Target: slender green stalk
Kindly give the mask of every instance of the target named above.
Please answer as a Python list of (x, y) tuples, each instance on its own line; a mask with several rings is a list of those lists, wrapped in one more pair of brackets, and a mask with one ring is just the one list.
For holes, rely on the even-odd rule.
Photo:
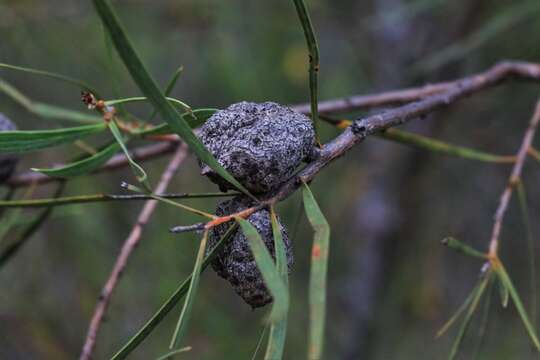
[(125, 183), (122, 183), (121, 186), (126, 189), (132, 191), (147, 195), (151, 198), (176, 207), (182, 208), (182, 209), (195, 214), (212, 219), (216, 217), (212, 214), (190, 207), (174, 201), (160, 196), (144, 190), (133, 185)]
[[(284, 285), (288, 290), (288, 268), (286, 252), (280, 227), (273, 205), (270, 209), (272, 229), (274, 244), (276, 264), (276, 267), (283, 280)], [(287, 315), (284, 318), (277, 322), (271, 324), (269, 337), (264, 359), (267, 360), (279, 360), (283, 358), (283, 352), (286, 338), (287, 326)]]
[(319, 61), (319, 50), (312, 23), (305, 4), (303, 0), (293, 0), (297, 13), (303, 29), (307, 44), (309, 56), (309, 75), (310, 91), (311, 111), (311, 115), (316, 135), (317, 140), (319, 143), (318, 134), (318, 83)]
[(43, 103), (36, 102), (32, 100), (12, 85), (4, 80), (0, 79), (0, 91), (9, 97), (27, 111), (43, 118), (52, 119), (63, 120), (82, 123), (91, 123), (102, 122), (102, 118), (85, 112), (81, 112)]
[(141, 183), (149, 193), (151, 190), (151, 186), (148, 180), (148, 177), (145, 171), (138, 163), (134, 161), (129, 152), (125, 144), (125, 141), (122, 134), (115, 121), (111, 120), (108, 124), (109, 128), (115, 139), (120, 146), (124, 153), (129, 163), (131, 168), (139, 183)]
[(536, 254), (536, 248), (532, 230), (528, 208), (526, 191), (523, 182), (519, 181), (517, 185), (517, 190), (518, 198), (522, 215), (523, 223), (526, 234), (528, 248), (528, 252), (530, 276), (530, 294), (531, 298), (530, 303), (530, 312), (533, 323), (537, 322), (537, 306), (536, 283), (536, 262), (535, 258)]
[[(180, 66), (174, 73), (170, 80), (169, 81), (165, 89), (164, 94), (167, 98), (170, 94), (174, 88), (179, 78), (179, 77), (183, 71), (184, 67)], [(154, 109), (152, 113), (149, 117), (149, 121), (152, 121), (156, 115), (158, 110)]]
[[(145, 97), (140, 96), (142, 97), (135, 97), (116, 99), (105, 101), (106, 106), (111, 106), (121, 104), (136, 102), (148, 102), (149, 100)], [(174, 98), (168, 97), (166, 97), (167, 100), (172, 103), (176, 104), (180, 106), (186, 111), (190, 112), (191, 111), (191, 107), (185, 103), (180, 100)]]
[(497, 274), (502, 284), (508, 289), (509, 295), (513, 302), (520, 316), (530, 338), (536, 350), (540, 353), (540, 341), (537, 336), (536, 331), (535, 325), (531, 321), (527, 313), (519, 295), (516, 289), (503, 264), (499, 262), (495, 268), (494, 266), (494, 270)]
[(468, 256), (474, 257), (482, 259), (487, 259), (487, 254), (483, 253), (456, 239), (452, 237), (448, 237), (442, 240), (442, 244), (445, 245), (451, 249)]
[(97, 91), (91, 86), (80, 80), (67, 76), (47, 71), (29, 68), (3, 63), (0, 63), (0, 69), (4, 68), (5, 69), (14, 70), (28, 73), (36, 75), (39, 75), (58, 80), (75, 85), (83, 89), (92, 93), (96, 96), (98, 96)]
[(169, 359), (178, 354), (189, 351), (193, 348), (191, 346), (187, 346), (187, 347), (182, 348), (171, 351), (157, 358), (156, 360), (165, 360)]
[(405, 144), (410, 145), (433, 152), (459, 157), (471, 160), (494, 163), (506, 163), (510, 164), (515, 162), (515, 157), (513, 156), (496, 155), (480, 151), (465, 147), (450, 144), (424, 136), (392, 128), (376, 135), (379, 137), (388, 140), (394, 141)]
[[(497, 155), (461, 146), (455, 145), (428, 137), (401, 130), (394, 128), (390, 128), (385, 131), (374, 135), (380, 138), (419, 148), (425, 150), (436, 153), (459, 157), (467, 159), (491, 163), (510, 164), (515, 162), (515, 156)], [(353, 121), (346, 119), (338, 120), (322, 114), (320, 118), (338, 128), (343, 129), (351, 125)], [(537, 156), (540, 162), (540, 153), (536, 154), (531, 147), (529, 153), (533, 158)]]
[(477, 307), (488, 284), (492, 278), (492, 273), (488, 272), (480, 281), (473, 291), (474, 295), (473, 295), (469, 306), (462, 322), (448, 358), (450, 360), (455, 359), (460, 347), (471, 321), (472, 317), (476, 311)]
[[(175, 291), (149, 320), (110, 360), (115, 360), (124, 359), (143, 342), (146, 338), (163, 320), (166, 316), (177, 304), (187, 292), (191, 282), (193, 274), (183, 281)], [(235, 233), (238, 227), (236, 224), (230, 226), (228, 230), (205, 258), (201, 266), (201, 272), (205, 270), (212, 260)]]
[(314, 231), (314, 235), (311, 253), (311, 264), (309, 286), (309, 297), (310, 315), (308, 346), (308, 360), (319, 360), (323, 358), (324, 340), (324, 334), (326, 319), (327, 275), (330, 237), (330, 227), (324, 215), (321, 211), (308, 185), (304, 181), (303, 186), (303, 201), (306, 215)]
[[(98, 194), (79, 195), (53, 198), (18, 200), (4, 200), (0, 201), (0, 208), (14, 208), (18, 207), (23, 208), (32, 208), (53, 206), (72, 205), (86, 203), (117, 201), (122, 201), (145, 200), (153, 199), (151, 195), (139, 194), (127, 195), (98, 193)], [(236, 192), (228, 193), (214, 192), (216, 193), (173, 193), (159, 194), (158, 197), (166, 199), (183, 199), (206, 198), (237, 196), (239, 193)]]
[(192, 273), (192, 277), (183, 307), (170, 343), (169, 347), (172, 351), (180, 344), (187, 330), (187, 326), (190, 318), (195, 297), (198, 287), (200, 277), (202, 261), (204, 260), (208, 237), (208, 230), (206, 230), (201, 241)]

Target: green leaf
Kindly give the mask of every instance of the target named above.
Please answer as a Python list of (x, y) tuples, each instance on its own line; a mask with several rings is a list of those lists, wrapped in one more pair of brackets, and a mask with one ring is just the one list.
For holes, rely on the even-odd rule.
[(289, 298), (288, 291), (280, 274), (277, 269), (269, 252), (260, 235), (252, 224), (247, 220), (237, 217), (236, 220), (240, 225), (243, 232), (247, 239), (250, 248), (258, 268), (262, 276), (266, 286), (273, 298), (273, 303), (272, 310), (269, 316), (269, 321), (273, 323), (285, 318), (288, 310), (289, 302)]
[(398, 142), (403, 144), (410, 145), (435, 153), (446, 154), (446, 155), (460, 157), (465, 159), (493, 163), (506, 164), (515, 162), (515, 157), (511, 156), (497, 155), (469, 148), (455, 145), (444, 142), (424, 136), (401, 130), (394, 128), (392, 128), (377, 134), (378, 137), (388, 140)]
[(168, 198), (164, 198), (156, 194), (155, 194), (148, 190), (144, 190), (133, 185), (124, 182), (120, 185), (125, 189), (149, 196), (154, 199), (159, 201), (182, 209), (198, 215), (206, 217), (212, 220), (215, 218), (215, 215), (211, 214), (195, 208), (187, 206), (178, 202), (172, 200)]
[(326, 313), (326, 294), (327, 272), (329, 250), (330, 230), (330, 226), (321, 211), (311, 191), (306, 183), (303, 183), (303, 199), (306, 215), (315, 233), (311, 253), (311, 268), (309, 289), (310, 319), (308, 347), (308, 359), (313, 360), (318, 360), (322, 358), (324, 342), (324, 333)]
[(65, 128), (50, 130), (10, 131), (6, 131), (0, 132), (0, 151), (5, 152), (25, 152), (37, 150), (50, 147), (61, 144), (74, 142), (76, 140), (103, 131), (107, 126), (103, 123), (87, 125), (77, 127)]
[(303, 0), (293, 0), (297, 13), (303, 29), (309, 54), (309, 79), (310, 91), (311, 115), (316, 136), (318, 141), (317, 133), (318, 135), (318, 82), (319, 60), (319, 50), (312, 23), (307, 9)]
[(0, 78), (0, 92), (2, 92), (24, 108), (29, 112), (44, 118), (72, 121), (82, 123), (91, 123), (102, 122), (102, 118), (93, 114), (76, 111), (56, 106), (43, 103), (35, 102), (31, 100), (17, 89), (5, 81)]
[(204, 258), (208, 235), (208, 229), (204, 234), (200, 244), (194, 267), (190, 284), (185, 301), (172, 338), (169, 348), (174, 349), (179, 345), (185, 334), (191, 313), (192, 306), (194, 301), (195, 295), (197, 291), (200, 275), (202, 262)]
[[(287, 315), (283, 319), (275, 323), (271, 324), (269, 337), (264, 360), (278, 360), (282, 359), (286, 336), (287, 326)], [(286, 287), (288, 286), (288, 267), (285, 247), (279, 223), (278, 223), (274, 208), (271, 206), (271, 218), (272, 228), (276, 258), (276, 267)]]
[(521, 212), (522, 213), (523, 225), (526, 233), (528, 249), (529, 266), (530, 276), (529, 280), (530, 284), (530, 300), (531, 308), (530, 312), (533, 319), (537, 319), (537, 305), (536, 282), (536, 263), (535, 256), (536, 258), (535, 244), (530, 219), (528, 208), (526, 191), (523, 182), (519, 181), (516, 188)]
[(94, 88), (82, 81), (71, 77), (47, 71), (18, 66), (2, 63), (0, 63), (0, 69), (5, 69), (18, 71), (46, 77), (65, 82), (76, 86), (80, 88), (90, 92), (97, 96), (99, 96), (97, 92)]
[(513, 302), (519, 314), (531, 340), (535, 346), (536, 350), (540, 351), (540, 342), (533, 324), (532, 324), (520, 298), (513, 284), (502, 263), (499, 263), (494, 269), (498, 276), (503, 286), (506, 287)]
[(465, 300), (456, 311), (446, 322), (438, 331), (435, 337), (436, 338), (438, 338), (445, 334), (451, 327), (459, 317), (467, 308), (473, 299), (476, 293), (477, 287), (477, 285), (469, 294)]
[[(170, 80), (169, 81), (164, 92), (164, 96), (169, 96), (176, 84), (184, 68), (181, 65), (174, 73)], [(149, 118), (150, 121), (152, 121), (158, 112), (154, 109), (152, 113)]]
[[(24, 200), (0, 200), (0, 208), (31, 207), (40, 207), (57, 206), (96, 202), (119, 201), (130, 201), (156, 199), (153, 195), (139, 194), (135, 195), (115, 194), (110, 194), (98, 193), (96, 194), (77, 195), (55, 198), (41, 198)], [(239, 193), (231, 192), (233, 193), (212, 192), (214, 193), (174, 193), (158, 194), (159, 198), (164, 199), (180, 199), (203, 198), (230, 197), (239, 195)]]
[(483, 309), (481, 315), (480, 313), (479, 326), (476, 341), (474, 348), (472, 359), (479, 359), (479, 353), (485, 340), (485, 337), (490, 316), (491, 303), (492, 297), (492, 291), (494, 286), (495, 278), (494, 280), (489, 281), (486, 292)]
[(151, 188), (148, 179), (147, 175), (143, 168), (133, 160), (126, 146), (125, 146), (123, 137), (115, 121), (114, 120), (109, 122), (109, 128), (115, 139), (123, 151), (129, 163), (131, 168), (137, 179), (146, 189), (146, 190), (151, 192)]
[(64, 166), (53, 168), (32, 168), (33, 171), (36, 171), (52, 177), (58, 177), (65, 178), (79, 176), (87, 174), (95, 170), (105, 163), (115, 154), (120, 150), (120, 146), (116, 141), (95, 154), (78, 161), (73, 162)]
[[(128, 98), (114, 99), (106, 101), (105, 100), (105, 105), (110, 106), (134, 102), (148, 102), (148, 98), (144, 97), (132, 97)], [(169, 102), (179, 106), (183, 108), (184, 111), (190, 111), (191, 107), (185, 103), (180, 100), (174, 98), (166, 97), (164, 98)]]
[[(200, 126), (218, 110), (209, 108), (203, 108), (194, 110), (190, 113), (187, 112), (183, 114), (188, 123), (191, 128), (195, 128)], [(154, 127), (151, 129), (138, 131), (134, 131), (134, 134), (147, 136), (150, 135), (161, 135), (174, 133), (168, 123), (164, 123)]]
[(171, 351), (157, 358), (156, 360), (166, 360), (178, 354), (189, 351), (191, 350), (191, 346), (188, 346), (186, 347)]
[(118, 18), (107, 0), (92, 0), (99, 15), (111, 37), (118, 53), (139, 88), (152, 104), (161, 116), (170, 126), (173, 131), (178, 134), (198, 157), (224, 179), (255, 200), (258, 200), (252, 195), (231, 175), (223, 168), (195, 135), (191, 129), (188, 123), (172, 104), (168, 102), (155, 82), (146, 69), (131, 43), (122, 27)]
[(479, 251), (478, 251), (466, 244), (453, 237), (447, 237), (442, 240), (442, 244), (445, 245), (451, 249), (465, 255), (482, 259), (487, 259), (487, 255)]
[(477, 308), (481, 298), (486, 288), (488, 283), (491, 279), (491, 273), (489, 273), (483, 278), (482, 278), (472, 292), (472, 297), (471, 301), (464, 318), (458, 331), (458, 333), (454, 342), (449, 356), (449, 360), (453, 360), (457, 354), (461, 345), (461, 343), (465, 335), (473, 315)]
[(507, 308), (509, 300), (509, 292), (507, 287), (501, 282), (498, 283), (498, 284), (500, 299), (501, 297), (501, 304), (503, 308)]
[[(141, 329), (113, 356), (111, 360), (125, 359), (132, 351), (138, 347), (176, 305), (188, 291), (193, 274), (183, 281), (175, 291)], [(236, 225), (232, 225), (205, 258), (201, 266), (201, 271), (204, 271), (213, 259), (223, 248), (226, 243), (235, 233), (238, 227)]]

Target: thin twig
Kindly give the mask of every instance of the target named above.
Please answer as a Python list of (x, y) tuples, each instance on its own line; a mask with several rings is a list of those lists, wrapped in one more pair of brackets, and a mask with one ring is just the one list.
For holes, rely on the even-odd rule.
[[(505, 61), (497, 64), (487, 71), (480, 74), (453, 81), (427, 85), (420, 87), (411, 88), (368, 95), (359, 95), (343, 98), (334, 99), (320, 102), (318, 106), (320, 114), (338, 113), (389, 105), (402, 104), (429, 98), (439, 94), (447, 92), (460, 86), (459, 84), (465, 81), (474, 79), (475, 82), (481, 83), (479, 88), (464, 95), (486, 88), (494, 86), (506, 80), (515, 79), (525, 81), (540, 81), (540, 64), (514, 61)], [(171, 152), (175, 149), (176, 143), (163, 142), (138, 148), (132, 151), (133, 159), (137, 161), (142, 161), (162, 156)], [(46, 175), (29, 171), (12, 177), (5, 185), (16, 187), (27, 186), (33, 182), (40, 184), (57, 181), (57, 178), (52, 178)], [(94, 173), (103, 172), (127, 166), (128, 162), (123, 153), (115, 156)], [(291, 105), (292, 109), (305, 114), (310, 114), (310, 102), (305, 104)], [(487, 77), (485, 83), (481, 82), (483, 77)], [(427, 111), (422, 114), (426, 114), (432, 111)]]
[[(448, 106), (470, 95), (501, 83), (502, 81), (511, 77), (519, 77), (526, 79), (540, 81), (540, 65), (527, 63), (513, 62), (502, 62), (483, 73), (464, 78), (458, 81), (452, 82), (450, 87), (445, 91), (416, 102), (400, 106), (388, 111), (356, 120), (337, 137), (324, 145), (319, 154), (318, 158), (310, 163), (296, 175), (289, 179), (277, 190), (264, 199), (257, 205), (237, 213), (213, 220), (205, 224), (205, 230), (218, 224), (229, 221), (237, 217), (243, 217), (248, 216), (255, 211), (283, 200), (289, 196), (304, 182), (308, 183), (327, 165), (343, 155), (355, 145), (363, 141), (368, 136), (377, 134), (389, 128), (397, 126), (416, 118), (421, 118), (435, 111)], [(528, 147), (524, 150), (526, 156)]]
[[(95, 194), (78, 195), (55, 198), (49, 198), (21, 200), (0, 200), (0, 210), (6, 208), (31, 208), (89, 203), (116, 201), (128, 201), (149, 200), (155, 198), (149, 195), (139, 194), (131, 194), (127, 195), (123, 194), (110, 194), (99, 193)], [(239, 195), (241, 193), (235, 192), (230, 192), (226, 193), (220, 192), (214, 192), (210, 193), (175, 193), (155, 194), (155, 196), (166, 199), (190, 199), (203, 198), (226, 197)]]
[[(178, 147), (178, 141), (173, 142), (162, 142), (155, 144), (143, 146), (135, 149), (131, 151), (132, 157), (135, 161), (143, 161), (155, 158), (172, 152)], [(8, 186), (14, 188), (26, 186), (32, 183), (41, 184), (58, 181), (58, 178), (51, 177), (44, 174), (31, 171), (27, 171), (10, 178), (5, 184)], [(129, 164), (125, 154), (119, 154), (114, 156), (105, 164), (93, 173), (96, 173), (104, 172), (124, 167)]]
[[(386, 106), (390, 105), (403, 104), (427, 98), (427, 97), (447, 91), (456, 86), (462, 79), (457, 80), (425, 85), (423, 86), (385, 92), (377, 94), (358, 95), (342, 98), (320, 101), (318, 105), (318, 110), (320, 114), (324, 114), (344, 112), (350, 112), (355, 110)], [(499, 69), (505, 75), (498, 81), (512, 79), (538, 81), (538, 73), (540, 70), (540, 64), (515, 61), (504, 61), (495, 65), (491, 70)], [(291, 105), (296, 111), (307, 114), (310, 112), (310, 104), (306, 104)]]
[(538, 100), (535, 110), (524, 136), (519, 150), (516, 156), (517, 159), (514, 165), (506, 187), (500, 198), (499, 205), (495, 214), (494, 220), (494, 224), (490, 241), (488, 254), (491, 259), (497, 259), (500, 234), (503, 220), (505, 215), (515, 186), (519, 183), (524, 163), (526, 159), (534, 137), (538, 124), (540, 121), (540, 100)]
[[(139, 215), (135, 224), (128, 237), (125, 241), (111, 273), (99, 297), (89, 328), (80, 358), (80, 360), (86, 360), (90, 359), (95, 346), (97, 334), (114, 290), (131, 254), (139, 242), (144, 227), (149, 220), (157, 204), (157, 200), (149, 200), (145, 204)], [(156, 189), (157, 194), (165, 191), (174, 174), (187, 156), (187, 146), (181, 145), (177, 150), (161, 177)]]

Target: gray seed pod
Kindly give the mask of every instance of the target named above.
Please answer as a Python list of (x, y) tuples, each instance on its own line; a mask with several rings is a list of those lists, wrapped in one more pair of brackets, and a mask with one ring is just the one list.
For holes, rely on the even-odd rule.
[[(12, 154), (0, 153), (0, 184), (4, 182), (14, 173), (15, 169), (18, 159), (18, 157)], [(0, 112), (0, 131), (12, 131), (17, 129), (14, 123)]]
[[(258, 269), (245, 236), (241, 230), (237, 230), (225, 245), (223, 249), (214, 259), (211, 264), (218, 275), (230, 282), (236, 293), (242, 297), (252, 308), (261, 307), (271, 302), (272, 298), (265, 286), (263, 278)], [(256, 228), (273, 258), (275, 259), (275, 254), (270, 215), (269, 210), (263, 209), (249, 216), (247, 220)], [(250, 199), (244, 196), (239, 196), (219, 204), (216, 211), (217, 216), (228, 215), (245, 209), (253, 205)], [(207, 254), (226, 232), (231, 224), (222, 224), (210, 230)], [(289, 272), (291, 271), (293, 260), (292, 247), (285, 228), (280, 222), (280, 226), (285, 247)]]
[[(244, 186), (253, 193), (263, 193), (272, 190), (289, 178), (302, 161), (310, 159), (314, 150), (315, 137), (311, 119), (291, 109), (272, 102), (259, 103), (241, 102), (230, 105), (227, 109), (218, 111), (201, 127), (200, 138), (203, 143), (225, 169), (229, 172)], [(216, 174), (206, 164), (201, 164), (202, 174), (206, 175), (224, 191), (232, 189), (231, 185)]]

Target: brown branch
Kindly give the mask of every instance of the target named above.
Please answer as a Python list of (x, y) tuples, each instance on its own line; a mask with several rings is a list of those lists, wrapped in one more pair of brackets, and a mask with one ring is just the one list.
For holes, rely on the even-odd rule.
[[(374, 107), (407, 103), (431, 97), (438, 94), (445, 93), (457, 87), (465, 79), (422, 86), (418, 87), (367, 95), (358, 95), (345, 98), (340, 98), (319, 102), (319, 114), (343, 112), (349, 112), (355, 110)], [(475, 77), (491, 76), (490, 83), (481, 87), (487, 87), (495, 85), (499, 82), (513, 78), (521, 80), (539, 81), (540, 64), (512, 61), (498, 63), (491, 70)], [(151, 159), (172, 152), (175, 147), (174, 143), (164, 143), (146, 146), (133, 150), (134, 160), (139, 161)], [(38, 185), (58, 180), (42, 174), (29, 171), (10, 178), (5, 184), (15, 188), (29, 185), (35, 181)], [(95, 171), (95, 173), (103, 172), (127, 166), (128, 162), (123, 153), (114, 157), (101, 168)], [(310, 103), (290, 106), (295, 110), (307, 115), (310, 111)]]
[(361, 142), (368, 136), (373, 135), (394, 126), (398, 126), (413, 119), (423, 117), (435, 111), (448, 106), (472, 94), (499, 84), (513, 77), (524, 80), (540, 81), (540, 64), (517, 62), (502, 62), (482, 73), (457, 80), (448, 84), (446, 90), (416, 102), (400, 106), (388, 111), (356, 120), (337, 137), (323, 146), (319, 153), (318, 158), (310, 163), (295, 176), (288, 180), (276, 191), (268, 196), (254, 207), (246, 209), (241, 212), (198, 225), (208, 229), (220, 223), (232, 220), (236, 216), (242, 217), (266, 206), (272, 205), (287, 198), (304, 182), (308, 183), (327, 165), (344, 154), (355, 145)]
[[(460, 80), (445, 82), (430, 84), (424, 86), (386, 92), (377, 94), (359, 95), (343, 98), (328, 100), (319, 102), (319, 113), (327, 113), (349, 112), (355, 110), (407, 103), (420, 100), (433, 95), (448, 91), (454, 87)], [(512, 61), (498, 63), (493, 69), (498, 68), (506, 73), (502, 78), (507, 79), (512, 76), (521, 80), (538, 80), (536, 75), (540, 68), (540, 64)], [(294, 109), (302, 113), (309, 114), (310, 110), (310, 103), (305, 104), (301, 104), (290, 106)]]
[[(94, 311), (80, 358), (82, 360), (86, 360), (90, 359), (95, 346), (97, 334), (114, 290), (131, 254), (138, 244), (144, 227), (147, 223), (155, 209), (157, 204), (157, 200), (149, 200), (145, 204), (141, 211), (133, 228), (124, 243), (110, 275), (99, 297), (98, 302)], [(155, 190), (156, 193), (163, 193), (166, 189), (174, 174), (187, 156), (187, 146), (182, 144), (177, 150), (163, 174)]]
[[(143, 146), (135, 149), (131, 151), (133, 159), (136, 161), (143, 161), (152, 159), (172, 152), (178, 147), (178, 142), (160, 142), (160, 143)], [(43, 184), (58, 181), (58, 178), (51, 177), (44, 174), (31, 171), (26, 171), (9, 179), (5, 184), (6, 185), (12, 188), (27, 186), (33, 183), (38, 184)], [(125, 167), (129, 165), (129, 162), (124, 154), (117, 154), (101, 167), (93, 173), (99, 173), (113, 170)]]
[(537, 101), (535, 110), (524, 136), (519, 150), (516, 156), (517, 160), (513, 168), (506, 187), (501, 196), (497, 210), (494, 217), (494, 224), (490, 241), (488, 255), (490, 259), (496, 259), (498, 251), (499, 241), (502, 224), (505, 215), (515, 186), (519, 183), (523, 167), (529, 151), (539, 122), (540, 122), (540, 100)]

